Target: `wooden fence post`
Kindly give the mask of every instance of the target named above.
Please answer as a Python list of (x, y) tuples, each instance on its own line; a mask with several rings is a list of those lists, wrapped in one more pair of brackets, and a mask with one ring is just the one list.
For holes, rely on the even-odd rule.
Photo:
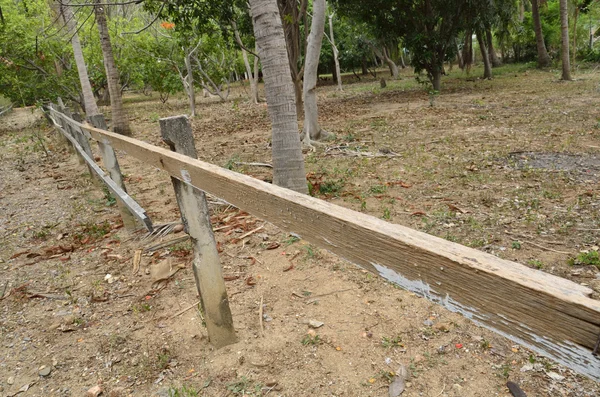
[[(109, 174), (111, 179), (124, 191), (127, 192), (123, 179), (119, 164), (114, 150), (106, 138), (101, 141), (97, 141), (103, 163)], [(120, 200), (117, 200), (117, 204), (119, 208), (123, 223), (126, 229), (133, 230), (137, 228), (136, 220), (127, 207), (123, 205)], [(108, 129), (106, 121), (102, 114), (89, 116), (89, 121), (94, 127), (105, 130)]]
[[(186, 231), (190, 236), (194, 246), (194, 253), (193, 270), (199, 295), (200, 295), (210, 342), (218, 348), (237, 342), (234, 327), (217, 248), (211, 225), (207, 201), (204, 193), (190, 185), (190, 174), (184, 169), (180, 169), (181, 180), (171, 177), (181, 213), (181, 217)], [(186, 115), (159, 119), (162, 139), (170, 146), (171, 150), (197, 159), (191, 125)]]

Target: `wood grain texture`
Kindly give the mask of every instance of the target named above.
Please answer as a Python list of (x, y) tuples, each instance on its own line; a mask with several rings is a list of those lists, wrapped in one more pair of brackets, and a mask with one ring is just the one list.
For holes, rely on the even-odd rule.
[(600, 381), (600, 360), (592, 356), (591, 351), (600, 333), (600, 301), (589, 298), (592, 290), (567, 280), (399, 225), (391, 224), (377, 218), (334, 205), (321, 200), (285, 189), (137, 140), (83, 125), (96, 140), (105, 139), (114, 147), (180, 179), (183, 173), (188, 176), (191, 184), (288, 231), (299, 234), (303, 238), (385, 278), (469, 318), (473, 321), (595, 380)]

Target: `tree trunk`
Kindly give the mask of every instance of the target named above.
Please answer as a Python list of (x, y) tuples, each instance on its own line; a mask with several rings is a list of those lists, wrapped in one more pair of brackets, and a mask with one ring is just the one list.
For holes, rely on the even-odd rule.
[(390, 70), (390, 73), (393, 79), (397, 79), (399, 74), (398, 68), (397, 66), (390, 57), (389, 57), (387, 48), (383, 45), (382, 52), (382, 57), (383, 61), (387, 64)]
[(329, 21), (330, 39), (332, 47), (335, 66), (335, 73), (337, 77), (337, 87), (338, 91), (343, 91), (341, 73), (339, 61), (339, 52), (337, 47), (335, 44), (334, 32), (333, 27), (333, 12), (328, 17)]
[(400, 48), (399, 54), (400, 58), (400, 62), (402, 69), (404, 69), (406, 68), (406, 64), (404, 58), (404, 48), (402, 48), (401, 50)]
[(550, 65), (551, 61), (546, 48), (542, 29), (539, 11), (539, 5), (538, 0), (530, 0), (532, 5), (532, 15), (534, 23), (534, 28), (536, 39), (538, 58), (538, 67), (541, 68), (547, 67)]
[(318, 111), (316, 90), (317, 80), (317, 74), (325, 24), (325, 0), (313, 0), (313, 14), (310, 33), (308, 41), (304, 72), (304, 124), (303, 137), (312, 140), (319, 140), (328, 134), (320, 128), (318, 121)]
[(114, 132), (124, 135), (131, 135), (131, 131), (124, 111), (119, 83), (119, 74), (115, 64), (109, 33), (105, 12), (101, 0), (95, 0), (94, 10), (99, 33), (107, 81), (107, 84), (110, 96), (112, 123), (112, 128)]
[(458, 67), (462, 70), (464, 70), (465, 65), (464, 64), (462, 52), (455, 40), (454, 46), (455, 44), (457, 51), (457, 57)]
[(294, 84), (291, 78), (290, 64), (286, 48), (286, 43), (280, 15), (275, 2), (271, 0), (250, 0), (255, 37), (263, 67), (266, 94), (268, 109), (272, 122), (273, 181), (273, 183), (302, 193), (308, 192), (304, 163), (302, 152), (295, 105)]
[(465, 40), (463, 46), (462, 53), (463, 63), (463, 67), (466, 68), (467, 74), (471, 72), (470, 71), (473, 61), (472, 35), (472, 31), (470, 29), (465, 32)]
[(82, 93), (85, 112), (88, 119), (92, 116), (100, 114), (97, 104), (94, 97), (92, 88), (90, 83), (86, 65), (77, 31), (77, 24), (71, 9), (68, 4), (61, 4), (61, 12), (69, 33), (72, 37), (71, 42), (73, 50), (75, 62), (77, 67)]
[(482, 59), (484, 64), (484, 74), (483, 79), (492, 79), (492, 68), (488, 52), (486, 46), (484, 36), (480, 28), (476, 33), (477, 38), (480, 49), (482, 55)]
[(562, 80), (571, 80), (570, 70), (569, 53), (569, 42), (568, 19), (568, 7), (567, 0), (560, 0), (560, 9), (561, 31), (562, 44), (561, 48), (562, 66)]
[(496, 52), (493, 45), (493, 38), (492, 33), (490, 28), (486, 28), (487, 50), (488, 48), (489, 57), (492, 67), (497, 67), (501, 65), (501, 62), (497, 56)]
[(250, 92), (251, 100), (254, 104), (258, 104), (258, 98), (257, 85), (253, 75), (247, 52), (245, 49), (238, 30), (236, 22), (234, 21), (231, 22), (234, 32), (235, 39), (241, 49), (247, 76), (250, 83)]
[[(572, 56), (571, 65), (575, 65), (577, 48), (577, 26), (578, 18), (580, 11), (580, 7), (576, 4), (574, 17), (573, 20), (573, 41)], [(567, 19), (568, 17), (568, 10), (567, 12)], [(562, 10), (561, 8), (561, 12), (562, 14)]]
[(440, 68), (435, 68), (435, 69), (432, 73), (432, 80), (431, 80), (433, 88), (435, 91), (440, 92), (441, 90), (441, 81), (442, 71), (438, 69)]
[(185, 49), (184, 47), (184, 59), (186, 70), (187, 75), (185, 77), (184, 86), (186, 93), (188, 97), (188, 101), (190, 109), (190, 117), (196, 117), (195, 108), (195, 93), (194, 84), (193, 71), (191, 62), (191, 58), (193, 50)]
[(366, 57), (363, 56), (361, 62), (361, 71), (362, 75), (366, 75), (368, 74), (368, 70)]
[(301, 16), (296, 0), (277, 0), (277, 2), (283, 26), (290, 69), (291, 77), (294, 85), (297, 117), (300, 117), (303, 111), (302, 82), (302, 75), (299, 68), (300, 52), (300, 31), (299, 20)]

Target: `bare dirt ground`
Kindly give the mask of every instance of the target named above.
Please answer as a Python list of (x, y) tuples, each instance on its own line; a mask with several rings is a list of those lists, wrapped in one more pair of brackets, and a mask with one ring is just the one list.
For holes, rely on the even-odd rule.
[[(29, 109), (17, 109), (0, 120), (0, 325), (1, 329), (0, 396), (81, 396), (96, 385), (108, 396), (387, 396), (391, 379), (402, 364), (412, 375), (402, 396), (510, 396), (505, 381), (512, 380), (530, 396), (598, 396), (600, 386), (464, 319), (268, 225), (242, 239), (238, 238), (264, 223), (224, 204), (213, 203), (211, 207), (239, 343), (217, 351), (207, 343), (191, 269), (189, 246), (186, 242), (144, 253), (139, 271), (132, 268), (133, 251), (179, 236), (150, 240), (123, 230), (114, 200), (90, 179), (84, 166), (69, 152), (39, 114)], [(588, 285), (600, 296), (600, 274), (593, 257), (600, 244), (600, 154), (599, 72), (580, 72), (575, 82), (559, 83), (556, 74), (512, 66), (499, 69), (494, 80), (484, 81), (454, 73), (446, 80), (444, 93), (431, 99), (407, 73), (381, 90), (377, 79), (367, 79), (347, 85), (343, 94), (326, 85), (320, 90), (321, 123), (334, 137), (305, 155), (312, 194), (338, 204), (455, 241)], [(239, 163), (270, 161), (270, 127), (265, 105), (248, 105), (240, 88), (228, 102), (200, 99), (194, 129), (199, 158), (269, 181), (269, 169)], [(178, 221), (178, 213), (168, 176), (119, 153), (128, 188), (157, 224)], [(131, 96), (127, 104), (136, 138), (161, 145), (157, 119), (186, 112), (185, 101), (174, 97), (165, 106), (152, 98)], [(166, 267), (178, 271), (166, 281), (156, 281), (155, 274)], [(325, 323), (310, 332), (310, 319)], [(263, 302), (262, 330), (258, 313)]]

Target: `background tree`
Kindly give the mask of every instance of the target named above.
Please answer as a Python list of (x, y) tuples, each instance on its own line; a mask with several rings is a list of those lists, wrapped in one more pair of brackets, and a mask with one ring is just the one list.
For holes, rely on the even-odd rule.
[(560, 0), (560, 16), (561, 22), (562, 44), (562, 52), (561, 56), (562, 60), (562, 80), (571, 80), (570, 70), (569, 51), (569, 39), (568, 16), (568, 7), (567, 0)]
[(67, 28), (67, 32), (71, 35), (71, 41), (75, 62), (76, 64), (83, 97), (84, 110), (88, 118), (100, 113), (93, 93), (88, 74), (87, 67), (83, 54), (78, 32), (77, 21), (71, 8), (68, 3), (60, 3), (60, 12), (62, 17)]
[(125, 113), (123, 106), (119, 81), (119, 74), (115, 64), (107, 22), (104, 7), (101, 2), (103, 0), (95, 0), (94, 11), (100, 39), (108, 89), (110, 97), (111, 107), (112, 128), (115, 133), (126, 135), (131, 135), (131, 131)]
[(542, 29), (542, 25), (540, 17), (539, 6), (539, 0), (530, 0), (532, 7), (532, 16), (534, 24), (534, 28), (536, 40), (538, 59), (538, 67), (543, 68), (549, 66), (551, 61), (547, 51), (544, 39), (544, 34)]
[(316, 91), (318, 68), (325, 25), (326, 4), (325, 0), (314, 0), (313, 4), (311, 28), (308, 40), (304, 72), (304, 118), (303, 135), (305, 140), (310, 144), (310, 140), (318, 140), (328, 135), (320, 126), (318, 120), (318, 111)]
[(290, 67), (282, 24), (275, 0), (250, 0), (255, 36), (264, 72), (265, 88), (269, 113), (272, 121), (273, 173), (273, 183), (303, 193), (308, 192), (304, 163), (299, 135), (295, 101), (294, 85), (291, 78)]

